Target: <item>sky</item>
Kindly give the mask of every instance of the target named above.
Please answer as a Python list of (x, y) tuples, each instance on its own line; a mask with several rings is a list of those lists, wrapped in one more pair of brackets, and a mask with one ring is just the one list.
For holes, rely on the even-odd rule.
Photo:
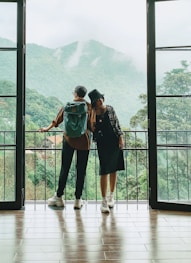
[[(92, 39), (96, 40), (106, 45), (124, 53), (135, 60), (135, 63), (139, 64), (139, 67), (145, 67), (146, 51), (146, 0), (26, 0), (26, 39), (27, 43), (33, 43), (52, 48), (58, 48), (76, 41), (86, 41)], [(10, 29), (10, 19), (14, 20), (14, 11), (9, 10), (10, 16), (6, 15), (4, 19), (7, 23), (8, 30), (3, 33), (3, 22), (0, 18), (0, 36), (6, 35), (10, 40), (12, 32)], [(139, 54), (145, 58), (140, 62)], [(0, 7), (0, 14), (6, 13)]]
[[(58, 48), (76, 41), (86, 41), (92, 39), (96, 40), (104, 44), (128, 55), (140, 70), (146, 70), (146, 0), (26, 0), (26, 39), (27, 43), (33, 43), (52, 48)], [(190, 14), (191, 6), (191, 0), (176, 0), (174, 1), (157, 2), (156, 7), (156, 42), (158, 46), (180, 45), (191, 45), (191, 18)], [(13, 40), (16, 30), (14, 21), (16, 17), (16, 8), (12, 8), (15, 3), (0, 4), (0, 37), (4, 37)]]
[[(27, 41), (31, 42), (39, 38), (39, 42), (43, 44), (49, 43), (49, 46), (54, 47), (62, 46), (63, 44), (67, 44), (77, 40), (85, 40), (94, 39), (116, 47), (120, 50), (126, 51), (128, 50), (127, 39), (135, 38), (135, 33), (137, 30), (139, 39), (145, 39), (146, 31), (146, 11), (145, 0), (53, 0), (27, 0), (27, 26), (28, 28)], [(35, 24), (38, 25), (38, 35), (34, 27), (34, 13), (35, 15)], [(137, 7), (137, 3), (142, 6)]]

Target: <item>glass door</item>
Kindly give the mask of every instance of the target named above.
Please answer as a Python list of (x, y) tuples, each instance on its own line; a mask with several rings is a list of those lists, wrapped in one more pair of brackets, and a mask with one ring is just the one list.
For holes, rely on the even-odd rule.
[(148, 94), (149, 130), (150, 194), (150, 203), (152, 208), (191, 211), (191, 113), (191, 63), (190, 59), (191, 53), (191, 27), (191, 18), (189, 10), (191, 9), (191, 2), (187, 0), (173, 0), (169, 1), (148, 1)]
[(0, 209), (20, 209), (24, 203), (24, 121), (25, 111), (24, 113), (25, 91), (25, 32), (24, 28), (25, 22), (25, 0), (19, 0), (15, 1), (0, 1), (0, 17), (1, 21), (0, 36)]

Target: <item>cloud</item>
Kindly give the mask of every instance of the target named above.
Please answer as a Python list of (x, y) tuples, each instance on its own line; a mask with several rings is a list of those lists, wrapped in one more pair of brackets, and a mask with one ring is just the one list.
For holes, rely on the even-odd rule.
[[(27, 43), (34, 43), (52, 48), (58, 48), (76, 41), (86, 41), (93, 39), (124, 53), (131, 57), (136, 65), (142, 69), (146, 69), (146, 12), (146, 0), (26, 0), (26, 37)], [(166, 45), (189, 45), (191, 32), (191, 18), (190, 14), (191, 0), (182, 0), (180, 1), (156, 2), (156, 40), (157, 46)], [(16, 29), (15, 25), (16, 15), (16, 3), (0, 3), (0, 36), (13, 40), (16, 40)]]
[(16, 42), (16, 23), (17, 7), (16, 3), (0, 3), (0, 37), (9, 39), (15, 42)]
[(82, 42), (78, 42), (78, 44), (76, 50), (70, 58), (67, 65), (67, 68), (74, 67), (78, 65), (81, 57), (83, 55), (83, 51), (84, 43)]
[(165, 2), (161, 4), (160, 2), (156, 4), (155, 12), (156, 18), (156, 46), (160, 47), (161, 46), (190, 45), (191, 25), (191, 18), (190, 14), (191, 6), (191, 1), (189, 0), (182, 0), (180, 1), (170, 1), (165, 3)]
[[(93, 39), (124, 53), (126, 53), (139, 62), (139, 58), (136, 59), (138, 53), (142, 54), (146, 52), (146, 0), (53, 0), (26, 0), (26, 39), (27, 43), (34, 43), (52, 48), (58, 48), (76, 41), (86, 41)], [(16, 39), (16, 28), (15, 24), (16, 18), (16, 3), (0, 3), (0, 19), (1, 24), (0, 31), (0, 36), (15, 41)]]
[(142, 54), (146, 52), (146, 0), (95, 0), (97, 1), (89, 0), (27, 0), (27, 43), (37, 43), (41, 45), (50, 47), (57, 48), (76, 41), (86, 41), (93, 39), (124, 53), (130, 54), (132, 58), (140, 62), (139, 58), (136, 59), (138, 53)]

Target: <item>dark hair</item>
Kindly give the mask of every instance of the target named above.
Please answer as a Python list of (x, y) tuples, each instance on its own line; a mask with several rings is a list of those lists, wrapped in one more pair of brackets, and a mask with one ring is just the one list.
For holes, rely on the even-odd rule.
[(92, 103), (92, 108), (95, 108), (96, 106), (97, 101), (101, 98), (102, 98), (104, 102), (104, 96), (101, 96), (101, 97)]
[(87, 93), (87, 89), (83, 86), (76, 86), (75, 91), (79, 97), (83, 98), (86, 94)]
[(89, 99), (90, 97), (92, 107), (95, 108), (97, 100), (99, 100), (101, 97), (104, 101), (104, 95), (101, 93), (96, 89), (93, 90), (88, 93)]

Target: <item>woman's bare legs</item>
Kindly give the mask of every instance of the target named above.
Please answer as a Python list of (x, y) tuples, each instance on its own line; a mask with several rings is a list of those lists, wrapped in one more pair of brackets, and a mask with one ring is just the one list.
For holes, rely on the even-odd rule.
[(110, 174), (110, 194), (107, 201), (108, 201), (108, 204), (109, 208), (113, 208), (114, 206), (114, 202), (115, 204), (114, 199), (114, 193), (116, 185), (117, 179), (117, 172), (114, 172)]
[(117, 180), (117, 172), (113, 172), (115, 173), (111, 173), (110, 176), (110, 192), (113, 193), (115, 189)]
[[(106, 198), (107, 194), (108, 177), (108, 174), (104, 175), (101, 175), (100, 181), (101, 193), (103, 198)], [(117, 177), (117, 173), (115, 172), (113, 173), (111, 173), (110, 176), (110, 192), (113, 193), (115, 189), (116, 185)]]
[(113, 195), (116, 185), (117, 177), (117, 173), (115, 172), (110, 174), (109, 182), (110, 184), (110, 195), (108, 201), (107, 198), (107, 192), (108, 178), (108, 174), (105, 175), (101, 175), (100, 181), (100, 185), (102, 197), (102, 202), (101, 211), (104, 212), (109, 212), (109, 207), (112, 208), (113, 208), (114, 204), (114, 200)]
[(101, 176), (100, 181), (100, 186), (101, 190), (102, 198), (106, 198), (107, 194), (107, 189), (108, 179), (108, 175), (107, 174), (105, 175), (101, 175), (100, 178)]
[(101, 211), (103, 213), (108, 213), (110, 212), (107, 202), (107, 192), (108, 178), (108, 174), (104, 175), (101, 175), (100, 178), (100, 185), (102, 198)]

